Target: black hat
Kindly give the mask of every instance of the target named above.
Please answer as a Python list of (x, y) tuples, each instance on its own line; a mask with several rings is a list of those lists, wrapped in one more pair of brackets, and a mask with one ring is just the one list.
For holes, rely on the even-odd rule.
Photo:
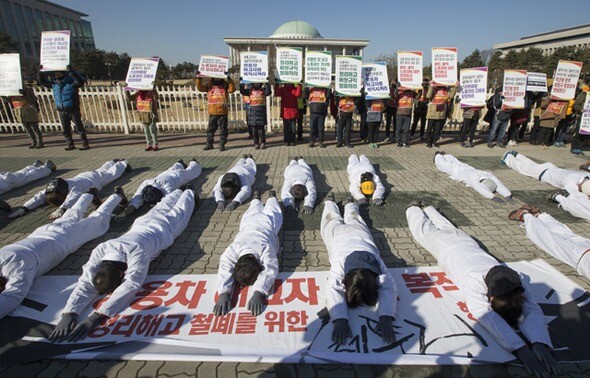
[(240, 178), (238, 174), (233, 172), (229, 172), (224, 175), (221, 181), (221, 186), (225, 186), (229, 184), (230, 184), (236, 187), (241, 187), (241, 182)]
[(161, 190), (151, 185), (146, 185), (142, 191), (142, 196), (145, 202), (149, 204), (155, 204), (159, 202), (162, 198), (163, 194)]
[(67, 194), (69, 189), (68, 183), (64, 179), (60, 178), (56, 178), (49, 181), (46, 187), (45, 192), (48, 193), (52, 193), (54, 192), (60, 194)]
[(498, 265), (489, 270), (484, 280), (488, 290), (488, 297), (502, 296), (508, 294), (517, 289), (523, 289), (519, 274), (514, 270), (502, 265)]
[(349, 272), (354, 269), (367, 269), (377, 274), (381, 274), (380, 264), (379, 263), (374, 255), (366, 251), (355, 251), (348, 255), (344, 264), (344, 270), (346, 275)]

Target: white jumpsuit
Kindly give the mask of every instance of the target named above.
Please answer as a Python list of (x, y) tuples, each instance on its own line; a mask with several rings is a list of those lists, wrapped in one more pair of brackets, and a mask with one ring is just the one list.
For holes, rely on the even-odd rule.
[[(241, 189), (232, 201), (236, 201), (241, 204), (249, 198), (251, 194), (251, 187), (254, 183), (257, 169), (256, 168), (256, 164), (252, 158), (241, 158), (227, 173), (236, 173), (240, 177)], [(214, 199), (216, 203), (220, 201), (225, 201), (225, 197), (222, 191), (221, 185), (223, 174), (218, 180), (213, 190)]]
[(11, 190), (25, 185), (41, 178), (47, 177), (51, 174), (52, 170), (45, 165), (38, 166), (30, 165), (16, 172), (0, 172), (0, 195)]
[(349, 157), (348, 161), (347, 172), (348, 172), (350, 185), (349, 190), (354, 199), (358, 201), (367, 197), (361, 192), (361, 175), (366, 172), (371, 172), (373, 175), (373, 179), (375, 186), (375, 190), (372, 196), (372, 200), (378, 199), (382, 199), (385, 193), (385, 189), (381, 181), (369, 159), (364, 155), (357, 156), (353, 154)]
[(239, 231), (231, 245), (221, 254), (217, 279), (217, 294), (232, 293), (234, 281), (232, 274), (237, 261), (242, 256), (248, 254), (254, 255), (263, 268), (252, 287), (252, 291), (260, 291), (267, 297), (272, 290), (278, 271), (278, 261), (277, 257), (280, 246), (278, 235), (282, 225), (283, 217), (280, 207), (276, 198), (270, 197), (264, 206), (258, 198), (253, 200), (241, 219)]
[(314, 207), (317, 194), (316, 193), (316, 187), (312, 170), (302, 157), (301, 159), (291, 161), (285, 170), (284, 177), (285, 180), (281, 192), (281, 196), (284, 206), (292, 206), (294, 200), (290, 190), (295, 185), (302, 185), (306, 187), (307, 195), (305, 196), (303, 206)]

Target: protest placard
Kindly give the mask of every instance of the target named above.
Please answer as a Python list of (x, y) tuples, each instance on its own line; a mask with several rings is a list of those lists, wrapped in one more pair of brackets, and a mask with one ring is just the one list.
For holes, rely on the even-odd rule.
[(423, 78), (423, 55), (422, 51), (397, 51), (397, 77), (402, 89), (403, 88), (414, 89), (421, 89), (421, 86)]
[(452, 86), (456, 86), (457, 84), (458, 71), (457, 54), (457, 48), (432, 48), (432, 70), (433, 76), (431, 84), (435, 85)]
[(70, 63), (70, 30), (60, 30), (58, 31), (45, 31), (41, 33), (40, 61), (41, 67), (42, 65), (41, 71), (66, 71), (68, 66)]
[(302, 70), (302, 60), (303, 56), (302, 49), (298, 47), (294, 48), (290, 47), (278, 47), (276, 51), (276, 81), (284, 83), (293, 83), (297, 84), (301, 82), (303, 77)]
[(390, 91), (387, 70), (386, 62), (378, 62), (374, 63), (363, 64), (362, 69), (362, 75), (365, 85), (366, 99), (385, 99), (390, 98)]
[(590, 96), (587, 91), (584, 104), (581, 121), (579, 134), (583, 135), (590, 135)]
[(204, 77), (224, 79), (227, 78), (229, 67), (229, 58), (224, 56), (208, 55), (201, 55), (198, 69), (200, 73), (198, 77)]
[(572, 61), (560, 60), (556, 69), (551, 93), (551, 99), (566, 101), (575, 98), (576, 90), (583, 63), (582, 62)]
[(503, 89), (502, 95), (504, 96), (502, 108), (505, 109), (523, 109), (525, 106), (525, 100), (527, 80), (527, 70), (516, 70), (508, 69), (504, 70)]
[(461, 103), (460, 101), (461, 108), (474, 107), (482, 107), (486, 105), (487, 96), (486, 92), (487, 86), (487, 77), (488, 67), (475, 67), (477, 68), (460, 69)]
[(531, 72), (527, 72), (527, 86), (526, 90), (534, 92), (547, 92), (547, 76), (545, 73)]
[(332, 77), (331, 79), (332, 71), (332, 51), (307, 51), (305, 59), (305, 85), (313, 87), (323, 87), (327, 88), (331, 85)]
[(20, 95), (19, 89), (20, 91), (22, 88), (22, 84), (20, 63), (19, 54), (17, 53), (11, 53), (9, 54), (0, 54), (0, 96), (16, 96)]
[(362, 82), (361, 78), (362, 72), (362, 57), (358, 56), (336, 56), (336, 77), (335, 90), (338, 96), (346, 96), (357, 97), (361, 96), (361, 92)]
[(240, 75), (243, 83), (267, 83), (269, 75), (268, 64), (268, 53), (264, 50), (259, 52), (240, 52)]
[(126, 85), (125, 90), (149, 90), (153, 89), (157, 70), (160, 58), (156, 57), (144, 58), (136, 57), (131, 58), (131, 59), (126, 78), (127, 87)]

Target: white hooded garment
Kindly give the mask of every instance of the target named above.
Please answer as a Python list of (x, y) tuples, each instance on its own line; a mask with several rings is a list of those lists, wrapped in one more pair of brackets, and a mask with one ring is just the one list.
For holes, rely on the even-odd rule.
[(366, 199), (365, 195), (361, 192), (361, 175), (366, 172), (369, 172), (373, 174), (373, 181), (375, 185), (375, 190), (372, 196), (372, 200), (378, 199), (382, 199), (385, 193), (385, 189), (381, 181), (369, 159), (364, 155), (357, 156), (353, 154), (349, 157), (348, 161), (347, 172), (348, 172), (350, 185), (349, 190), (355, 200)]
[(11, 190), (25, 185), (41, 178), (49, 176), (52, 171), (45, 165), (35, 166), (37, 165), (30, 165), (16, 172), (0, 172), (0, 195)]
[(316, 193), (316, 185), (313, 177), (313, 173), (311, 169), (304, 159), (300, 158), (301, 159), (291, 161), (285, 170), (284, 177), (285, 180), (281, 192), (281, 196), (284, 206), (293, 206), (294, 198), (290, 191), (294, 185), (302, 185), (306, 188), (307, 192), (303, 202), (303, 206), (314, 207), (317, 194)]
[[(241, 204), (249, 198), (251, 194), (251, 186), (255, 183), (256, 169), (256, 164), (252, 158), (240, 158), (238, 161), (227, 173), (235, 173), (240, 177), (241, 188), (237, 195), (231, 201), (236, 201)], [(223, 174), (218, 180), (213, 190), (215, 202), (224, 201), (226, 200), (221, 188), (221, 183), (223, 178)]]

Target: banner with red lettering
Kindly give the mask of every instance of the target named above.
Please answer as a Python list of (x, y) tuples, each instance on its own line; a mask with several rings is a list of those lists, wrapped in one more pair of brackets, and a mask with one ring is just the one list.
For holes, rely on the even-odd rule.
[(461, 108), (474, 107), (483, 107), (486, 105), (487, 95), (486, 91), (487, 87), (487, 77), (488, 67), (477, 67), (460, 70), (460, 78), (461, 92), (460, 94), (461, 100), (460, 104)]
[(201, 55), (198, 70), (199, 68), (199, 77), (204, 77), (224, 79), (227, 77), (229, 68), (229, 58), (224, 56), (208, 55)]
[(583, 63), (582, 62), (572, 61), (560, 60), (556, 69), (551, 94), (551, 99), (562, 100), (564, 101), (574, 99), (576, 94), (576, 90)]
[(458, 70), (458, 63), (457, 56), (458, 52), (457, 48), (432, 48), (432, 70), (433, 76), (431, 84), (435, 84), (447, 86), (457, 86)]
[[(30, 332), (18, 343), (0, 355), (0, 361), (10, 351), (29, 358), (26, 344), (43, 351), (43, 358), (149, 360), (232, 361), (275, 363), (452, 364), (503, 363), (514, 360), (514, 356), (502, 348), (471, 315), (461, 292), (439, 267), (408, 267), (390, 269), (398, 288), (398, 311), (394, 324), (397, 341), (385, 344), (376, 329), (378, 318), (375, 308), (364, 307), (348, 310), (352, 336), (344, 345), (336, 345), (331, 341), (332, 323), (325, 308), (328, 272), (280, 273), (276, 279), (274, 290), (263, 313), (256, 318), (245, 308), (252, 293), (246, 288), (234, 296), (234, 305), (228, 315), (218, 318), (211, 314), (216, 298), (216, 275), (149, 276), (127, 310), (99, 326), (85, 339), (67, 347), (62, 344), (51, 344), (38, 333)], [(563, 361), (590, 360), (590, 350), (587, 346), (590, 324), (583, 324), (569, 319), (586, 319), (590, 313), (589, 294), (541, 259), (530, 262), (515, 262), (506, 264), (528, 277), (534, 296), (545, 313), (558, 358)], [(10, 315), (28, 327), (34, 322), (57, 324), (67, 300), (78, 278), (73, 276), (45, 276), (37, 279), (26, 300)], [(100, 311), (100, 300), (93, 305)]]
[(503, 89), (502, 95), (504, 97), (502, 105), (503, 109), (523, 109), (525, 106), (525, 101), (527, 81), (527, 70), (516, 70), (508, 69), (504, 70)]
[(397, 51), (397, 76), (402, 88), (415, 89), (422, 89), (423, 71), (423, 55), (422, 51)]

